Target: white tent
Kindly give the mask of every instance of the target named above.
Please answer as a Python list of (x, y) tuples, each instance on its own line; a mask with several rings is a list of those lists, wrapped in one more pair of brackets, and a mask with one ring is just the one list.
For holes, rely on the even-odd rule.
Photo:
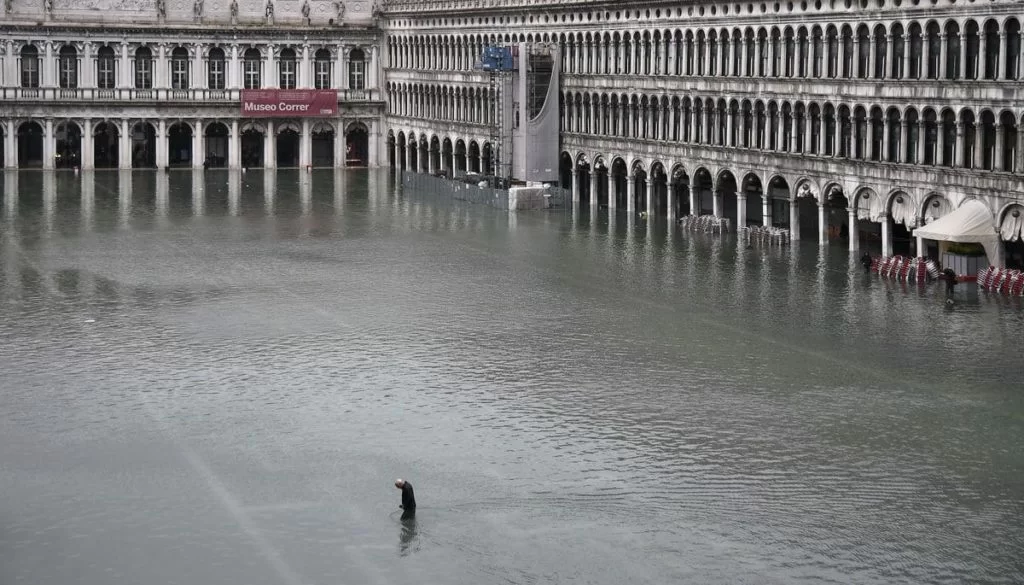
[(995, 264), (1000, 257), (1001, 241), (990, 211), (986, 205), (976, 200), (968, 200), (957, 209), (946, 215), (924, 226), (917, 228), (913, 233), (917, 238), (963, 243), (979, 243), (983, 245), (990, 263)]

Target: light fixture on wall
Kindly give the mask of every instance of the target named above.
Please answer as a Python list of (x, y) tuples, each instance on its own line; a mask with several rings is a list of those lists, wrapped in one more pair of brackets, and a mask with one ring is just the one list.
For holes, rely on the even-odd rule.
[(903, 197), (900, 195), (895, 199), (898, 204), (902, 204), (904, 201)]
[(863, 199), (866, 200), (870, 199), (870, 194), (866, 192), (861, 195), (862, 200)]
[(938, 200), (934, 200), (931, 204), (932, 208), (936, 208), (940, 207), (940, 203)]
[(1020, 210), (1018, 209), (1013, 209), (1011, 212), (1012, 217), (1016, 218), (1020, 217)]

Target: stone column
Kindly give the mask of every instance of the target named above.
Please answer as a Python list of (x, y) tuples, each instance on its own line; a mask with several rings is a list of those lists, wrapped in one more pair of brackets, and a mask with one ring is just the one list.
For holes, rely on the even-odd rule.
[(267, 118), (266, 125), (266, 130), (264, 142), (264, 155), (263, 168), (267, 169), (276, 168), (276, 130), (274, 121)]
[(676, 190), (674, 186), (671, 182), (667, 181), (666, 185), (667, 205), (667, 218), (669, 222), (675, 222), (677, 215), (677, 209), (678, 203)]
[(892, 256), (892, 239), (891, 232), (892, 230), (891, 221), (888, 214), (882, 214), (881, 219), (882, 245), (882, 256)]
[(930, 66), (931, 51), (930, 47), (929, 36), (927, 30), (922, 30), (922, 59), (919, 68), (919, 72), (918, 79), (928, 79), (929, 77), (928, 71)]
[(894, 41), (891, 34), (886, 34), (884, 38), (886, 43), (886, 52), (885, 61), (883, 64), (881, 79), (885, 79), (890, 78), (894, 67), (893, 59), (894, 51), (893, 49)]
[(859, 235), (857, 219), (857, 214), (855, 204), (851, 203), (848, 209), (848, 230), (849, 238), (848, 247), (849, 251), (854, 251), (858, 249), (859, 245)]
[(940, 43), (940, 51), (939, 62), (937, 66), (936, 79), (943, 79), (946, 77), (945, 73), (946, 69), (949, 49), (948, 44), (948, 37), (944, 32), (940, 32), (939, 37)]
[[(300, 49), (300, 53), (301, 57), (299, 65), (299, 70), (297, 76), (297, 89), (313, 88), (310, 55), (310, 48), (308, 44), (303, 44)], [(372, 69), (372, 66), (367, 68)]]
[(1015, 162), (1013, 171), (1016, 173), (1021, 173), (1024, 169), (1024, 132), (1018, 132), (1016, 149), (1014, 153)]
[(770, 200), (767, 193), (762, 193), (762, 224), (765, 228), (772, 225), (771, 210)]
[(168, 165), (168, 139), (167, 128), (165, 119), (161, 118), (157, 123), (156, 133), (155, 162), (158, 169), (165, 169)]
[(43, 127), (43, 169), (53, 169), (55, 165), (56, 143), (54, 123), (52, 118), (48, 117), (44, 120)]
[(128, 119), (122, 119), (120, 125), (120, 134), (118, 144), (119, 168), (123, 170), (130, 170), (132, 167), (132, 152), (133, 142)]
[(581, 198), (579, 170), (574, 164), (572, 171), (571, 190), (574, 207), (578, 206)]
[(737, 212), (735, 230), (738, 231), (746, 227), (747, 221), (746, 207), (747, 197), (745, 193), (737, 193)]
[(627, 178), (627, 212), (631, 213), (635, 213), (635, 177), (631, 172)]
[(122, 43), (121, 46), (120, 75), (120, 89), (126, 89), (132, 87), (132, 70), (128, 52), (129, 48), (127, 43)]
[[(892, 125), (888, 116), (885, 116), (883, 120), (883, 143), (881, 147), (880, 160), (882, 161), (895, 162), (889, 160), (889, 148), (891, 140), (892, 130)], [(871, 124), (869, 123), (868, 127), (870, 128)]]
[(610, 210), (614, 210), (617, 206), (617, 197), (615, 179), (609, 167), (607, 179), (608, 191), (608, 206)]
[[(944, 164), (945, 134), (944, 125), (941, 121), (937, 121), (937, 144), (935, 158), (935, 166), (941, 166)], [(950, 163), (955, 163), (955, 150), (954, 148), (953, 159)]]
[(699, 202), (698, 195), (697, 191), (691, 183), (689, 190), (690, 215), (695, 216), (701, 215), (701, 211), (699, 206)]
[(228, 141), (228, 165), (230, 169), (239, 169), (242, 167), (241, 163), (240, 124), (238, 119), (231, 120), (230, 131)]
[(194, 125), (192, 156), (192, 165), (193, 169), (204, 169), (203, 164), (205, 160), (205, 146), (203, 122), (200, 120), (195, 120)]
[(300, 169), (304, 170), (307, 166), (311, 165), (311, 126), (309, 118), (302, 118), (301, 130), (299, 146), (299, 163)]
[(170, 87), (169, 79), (167, 51), (167, 47), (166, 43), (160, 43), (157, 47), (155, 58), (155, 63), (153, 69), (153, 89), (166, 89)]
[(974, 78), (980, 80), (985, 78), (985, 71), (987, 63), (987, 35), (985, 32), (983, 23), (979, 32), (979, 51), (976, 56), (975, 71), (976, 74)]
[(956, 121), (956, 139), (953, 147), (954, 153), (954, 166), (957, 168), (963, 168), (965, 164), (964, 153), (964, 129), (963, 125), (960, 121)]
[(824, 245), (828, 243), (828, 215), (826, 212), (826, 204), (819, 202), (818, 205), (818, 218), (819, 244)]
[(84, 170), (93, 170), (95, 165), (94, 154), (94, 141), (92, 119), (86, 118), (83, 122), (82, 149), (81, 158), (81, 168)]
[(917, 155), (915, 164), (920, 165), (924, 165), (926, 160), (925, 156), (926, 152), (925, 146), (926, 142), (926, 127), (923, 119), (919, 117), (917, 124), (918, 133), (917, 131), (918, 140), (916, 145), (917, 149)]
[(654, 178), (653, 173), (650, 173), (645, 182), (645, 210), (652, 218), (654, 214)]
[(207, 76), (204, 67), (203, 51), (204, 47), (201, 43), (196, 43), (192, 45), (191, 75), (190, 86), (195, 89), (203, 89), (208, 87)]
[(736, 147), (736, 142), (734, 139), (734, 116), (730, 106), (727, 106), (726, 114), (727, 126), (726, 133), (727, 131), (725, 146)]
[(673, 37), (669, 37), (667, 40), (667, 55), (665, 67), (666, 75), (675, 75), (676, 68), (676, 64), (678, 61), (678, 49)]
[(799, 209), (799, 200), (795, 198), (789, 200), (790, 206), (789, 210), (790, 212), (790, 220), (791, 240), (795, 241), (800, 240)]
[(960, 40), (959, 61), (959, 72), (958, 79), (967, 79), (966, 54), (967, 42), (962, 28), (958, 35)]
[(904, 47), (903, 64), (901, 74), (901, 78), (905, 79), (910, 78), (912, 70), (911, 53), (911, 37), (909, 33), (905, 33), (904, 38)]
[(975, 125), (975, 136), (973, 152), (973, 163), (972, 168), (978, 170), (984, 169), (984, 152), (985, 148), (984, 141), (984, 127), (979, 116)]
[(851, 73), (851, 77), (856, 79), (861, 77), (861, 73), (860, 52), (859, 48), (860, 42), (859, 38), (854, 31), (853, 35), (852, 44)]
[(54, 42), (44, 42), (44, 54), (42, 57), (42, 64), (40, 74), (41, 87), (46, 88), (51, 88), (56, 87), (56, 59), (54, 55)]
[(598, 173), (596, 169), (596, 165), (592, 165), (592, 169), (590, 174), (589, 197), (590, 208), (592, 211), (597, 209), (598, 205)]
[(994, 77), (995, 80), (1004, 80), (1006, 67), (1008, 47), (1006, 34), (1004, 31), (1000, 31), (998, 36), (999, 40), (999, 49), (997, 67)]
[(242, 85), (241, 80), (241, 65), (238, 45), (232, 45), (229, 50), (229, 60), (226, 83), (226, 89), (239, 89)]
[(908, 124), (905, 118), (900, 121), (900, 140), (897, 149), (896, 158), (893, 162), (908, 162), (906, 155), (906, 150), (909, 146), (908, 141)]
[(275, 58), (276, 46), (268, 43), (263, 54), (262, 73), (262, 86), (265, 88), (276, 88), (279, 86), (278, 81), (279, 81), (276, 69), (274, 66), (276, 60)]
[(868, 79), (875, 77), (876, 65), (877, 44), (878, 39), (872, 30), (869, 36), (869, 44), (868, 67), (867, 75), (864, 77)]

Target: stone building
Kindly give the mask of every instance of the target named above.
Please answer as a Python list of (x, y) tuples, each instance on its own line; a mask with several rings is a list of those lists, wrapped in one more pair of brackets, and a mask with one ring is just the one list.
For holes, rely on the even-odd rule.
[(561, 176), (581, 205), (592, 209), (619, 208), (665, 215), (710, 214), (728, 218), (736, 224), (788, 227), (795, 239), (841, 240), (853, 250), (871, 239), (887, 253), (906, 253), (929, 244), (914, 241), (911, 230), (953, 211), (969, 198), (983, 201), (991, 211), (993, 230), (1000, 229), (1010, 262), (1024, 260), (1020, 239), (1024, 204), (1024, 133), (1020, 132), (1024, 107), (1021, 26), (1024, 4), (1017, 0), (832, 0), (714, 2), (502, 1), (433, 2), (392, 0), (386, 4), (385, 68), (388, 156), (392, 165), (419, 170), (487, 171), (491, 120), (488, 77), (473, 66), (484, 45), (523, 42), (557, 47), (561, 64)]
[[(0, 19), (0, 157), (4, 168), (137, 168), (156, 167), (333, 166), (377, 164), (383, 107), (379, 63), (380, 29), (374, 18), (372, 3), (304, 0), (5, 0)], [(265, 99), (303, 99), (314, 90), (337, 90), (336, 105), (330, 115), (242, 115), (241, 92), (252, 89), (268, 90)]]

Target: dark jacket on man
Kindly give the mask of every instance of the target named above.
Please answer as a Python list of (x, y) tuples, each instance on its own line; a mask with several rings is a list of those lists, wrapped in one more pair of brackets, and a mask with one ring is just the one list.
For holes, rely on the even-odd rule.
[(402, 502), (401, 507), (407, 511), (414, 511), (416, 508), (416, 504), (413, 487), (408, 481), (405, 481), (401, 489), (402, 491)]

